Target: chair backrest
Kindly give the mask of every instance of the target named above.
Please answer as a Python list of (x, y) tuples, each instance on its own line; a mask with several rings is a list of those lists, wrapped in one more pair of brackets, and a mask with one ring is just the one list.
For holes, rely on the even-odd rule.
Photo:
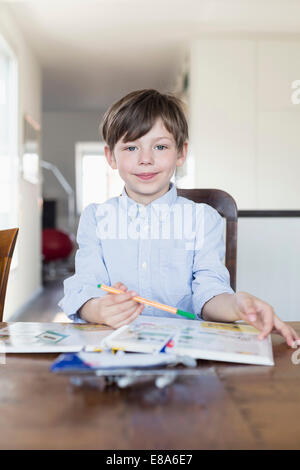
[(216, 189), (189, 189), (177, 188), (177, 192), (178, 196), (184, 197), (198, 203), (205, 203), (211, 206), (218, 211), (220, 215), (226, 219), (226, 250), (225, 263), (230, 275), (230, 284), (233, 290), (236, 291), (236, 274), (237, 252), (237, 225), (238, 217), (237, 206), (232, 196), (224, 191)]
[(11, 261), (13, 254), (18, 233), (18, 228), (14, 229), (4, 230), (0, 231), (0, 320), (2, 322), (5, 299), (6, 290), (9, 273)]

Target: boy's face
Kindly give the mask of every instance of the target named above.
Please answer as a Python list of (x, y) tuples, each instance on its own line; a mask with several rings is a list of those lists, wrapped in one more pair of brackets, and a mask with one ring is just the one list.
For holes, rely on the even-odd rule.
[[(120, 176), (124, 181), (127, 194), (131, 198), (137, 202), (146, 205), (165, 194), (169, 189), (170, 181), (174, 173), (176, 167), (184, 164), (186, 158), (188, 142), (184, 143), (183, 150), (179, 153), (173, 135), (169, 133), (163, 124), (162, 120), (159, 118), (148, 133), (135, 141), (125, 143), (122, 137), (116, 144), (112, 153), (106, 144), (104, 149), (107, 160), (112, 169), (118, 169)], [(155, 175), (147, 179), (139, 176), (146, 173)]]

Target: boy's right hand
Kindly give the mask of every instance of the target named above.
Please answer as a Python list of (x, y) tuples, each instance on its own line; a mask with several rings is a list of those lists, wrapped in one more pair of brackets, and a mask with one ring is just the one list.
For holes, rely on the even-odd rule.
[(112, 286), (125, 292), (121, 294), (114, 294), (108, 293), (104, 297), (91, 299), (83, 305), (79, 311), (81, 318), (89, 322), (96, 323), (103, 323), (113, 328), (117, 328), (130, 323), (139, 316), (145, 306), (131, 299), (133, 297), (139, 295), (134, 291), (128, 291), (128, 288), (119, 281)]

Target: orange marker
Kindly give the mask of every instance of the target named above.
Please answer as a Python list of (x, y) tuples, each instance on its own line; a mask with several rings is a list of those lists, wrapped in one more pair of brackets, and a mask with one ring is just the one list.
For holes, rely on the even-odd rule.
[[(181, 310), (174, 307), (170, 306), (154, 301), (149, 300), (138, 296), (136, 296), (132, 299), (140, 303), (152, 306), (154, 307), (171, 313), (180, 315), (188, 318), (195, 319), (196, 315), (192, 313)], [(110, 293), (119, 294), (124, 294), (125, 292), (123, 291), (110, 286), (107, 286), (103, 284), (98, 284), (98, 286), (97, 287), (102, 289)]]

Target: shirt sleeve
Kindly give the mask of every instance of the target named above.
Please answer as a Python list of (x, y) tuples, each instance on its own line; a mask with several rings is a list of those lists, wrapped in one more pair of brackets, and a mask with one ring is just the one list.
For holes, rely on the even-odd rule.
[(192, 297), (194, 311), (201, 319), (202, 313), (202, 308), (206, 302), (215, 296), (224, 293), (234, 294), (233, 290), (230, 286), (230, 278), (229, 273), (223, 261), (225, 254), (225, 246), (223, 233), (224, 227), (224, 223), (222, 218), (216, 210), (207, 204), (202, 204), (203, 208), (202, 217), (202, 224), (201, 229), (197, 230), (197, 245), (198, 249), (195, 250), (193, 266)]
[(79, 317), (78, 311), (83, 304), (92, 298), (101, 298), (107, 293), (96, 286), (100, 283), (111, 285), (109, 275), (103, 257), (101, 241), (97, 235), (97, 223), (95, 215), (96, 211), (96, 204), (91, 204), (84, 209), (80, 218), (77, 235), (77, 241), (79, 248), (76, 253), (75, 260), (75, 274), (64, 281), (64, 296), (58, 304), (67, 315), (75, 322), (87, 323)]

